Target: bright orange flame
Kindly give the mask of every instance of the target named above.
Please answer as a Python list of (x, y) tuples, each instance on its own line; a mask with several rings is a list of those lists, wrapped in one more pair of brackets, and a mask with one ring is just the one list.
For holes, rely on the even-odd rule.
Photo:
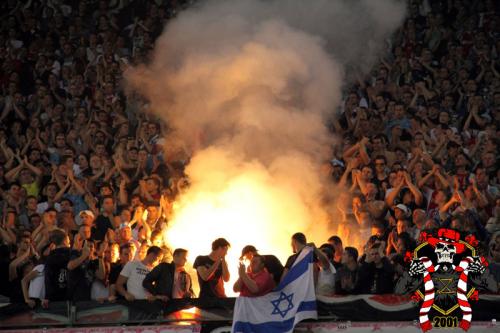
[(173, 207), (173, 219), (169, 224), (165, 237), (170, 245), (174, 248), (181, 247), (189, 249), (188, 260), (192, 263), (197, 255), (206, 255), (210, 253), (212, 241), (220, 237), (226, 238), (231, 244), (226, 260), (228, 264), (231, 276), (230, 281), (224, 285), (227, 296), (235, 295), (231, 288), (238, 277), (237, 270), (241, 249), (246, 245), (251, 244), (257, 247), (261, 254), (275, 254), (283, 263), (291, 253), (290, 238), (293, 233), (300, 231), (305, 231), (312, 221), (311, 213), (306, 205), (302, 201), (299, 194), (283, 185), (277, 186), (266, 173), (261, 170), (247, 170), (233, 177), (216, 184), (198, 186), (195, 182)]
[(176, 319), (175, 325), (185, 326), (193, 325), (193, 321), (198, 319), (199, 317), (200, 311), (195, 307), (190, 307), (192, 308), (185, 309), (175, 312), (170, 315), (169, 314), (170, 319)]

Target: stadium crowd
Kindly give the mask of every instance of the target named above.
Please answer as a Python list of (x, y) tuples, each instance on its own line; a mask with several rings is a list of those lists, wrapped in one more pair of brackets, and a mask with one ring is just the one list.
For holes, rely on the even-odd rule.
[[(163, 238), (175, 196), (188, 183), (183, 174), (184, 162), (165, 157), (162, 148), (165, 125), (143, 110), (145, 101), (123, 91), (122, 74), (126, 66), (146, 61), (166, 21), (189, 4), (185, 1), (91, 0), (57, 1), (5, 1), (0, 4), (2, 19), (0, 23), (0, 294), (14, 302), (46, 305), (51, 301), (72, 300), (167, 299), (193, 297), (191, 276), (185, 271), (187, 249), (168, 249)], [(446, 226), (477, 237), (481, 254), (490, 262), (488, 269), (500, 283), (500, 175), (498, 165), (498, 127), (500, 119), (500, 27), (499, 3), (492, 0), (479, 1), (445, 0), (437, 1), (409, 0), (409, 15), (388, 46), (388, 53), (368, 76), (360, 79), (347, 90), (339, 115), (332, 122), (332, 133), (342, 138), (327, 166), (333, 181), (346, 188), (337, 208), (342, 219), (338, 236), (333, 236), (315, 251), (318, 264), (317, 289), (319, 293), (393, 293), (394, 283), (407, 266), (403, 255), (415, 248), (421, 232)], [(240, 265), (234, 290), (244, 295), (260, 295), (272, 289), (292, 265), (297, 255), (292, 255), (284, 266), (273, 255), (260, 255), (252, 245), (241, 251), (250, 262), (250, 268)], [(200, 287), (200, 297), (225, 297), (223, 282), (230, 279), (225, 257), (230, 243), (222, 238), (214, 241), (209, 256), (199, 256), (194, 263)], [(298, 253), (307, 243), (303, 233), (292, 236), (293, 251)], [(358, 250), (350, 245), (364, 243)]]

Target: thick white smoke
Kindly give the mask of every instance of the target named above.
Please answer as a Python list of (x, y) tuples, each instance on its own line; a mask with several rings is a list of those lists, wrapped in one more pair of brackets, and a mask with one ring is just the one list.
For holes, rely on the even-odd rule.
[(282, 259), (289, 250), (289, 240), (292, 233), (302, 231), (318, 242), (324, 242), (333, 228), (322, 197), (333, 186), (323, 179), (319, 170), (321, 163), (329, 157), (333, 137), (325, 125), (325, 119), (333, 114), (340, 101), (346, 65), (364, 72), (374, 64), (384, 47), (384, 42), (403, 20), (404, 4), (391, 0), (319, 0), (311, 1), (295, 0), (269, 1), (247, 0), (202, 1), (170, 22), (156, 44), (153, 59), (149, 64), (136, 67), (127, 73), (128, 83), (150, 101), (151, 110), (165, 120), (172, 130), (166, 140), (167, 150), (172, 151), (180, 144), (192, 152), (193, 157), (187, 169), (192, 185), (176, 204), (174, 217), (166, 236), (172, 245), (190, 248), (193, 255), (209, 252), (211, 240), (224, 236), (232, 243), (235, 254), (246, 244), (252, 243), (266, 251), (278, 252)]

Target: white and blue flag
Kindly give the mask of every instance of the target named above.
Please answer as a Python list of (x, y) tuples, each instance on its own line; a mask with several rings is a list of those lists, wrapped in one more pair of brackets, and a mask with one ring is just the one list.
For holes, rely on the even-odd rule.
[(296, 324), (305, 319), (311, 318), (316, 319), (317, 317), (313, 270), (313, 249), (309, 247), (305, 247), (300, 253), (289, 271), (283, 280), (271, 293), (258, 297), (238, 297), (235, 303), (232, 331), (234, 333), (283, 333), (292, 332)]

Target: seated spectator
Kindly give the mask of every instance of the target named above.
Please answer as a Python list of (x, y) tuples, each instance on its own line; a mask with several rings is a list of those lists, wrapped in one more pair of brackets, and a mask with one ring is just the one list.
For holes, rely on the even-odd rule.
[(240, 296), (249, 297), (255, 297), (264, 295), (270, 292), (274, 288), (275, 284), (273, 278), (265, 267), (263, 257), (257, 254), (253, 256), (247, 272), (246, 266), (241, 261), (238, 270), (239, 277), (233, 286), (233, 290), (240, 293)]
[(153, 300), (154, 296), (152, 295), (143, 288), (143, 281), (146, 276), (156, 265), (161, 260), (162, 252), (160, 248), (153, 246), (148, 249), (146, 256), (143, 261), (129, 261), (121, 271), (116, 283), (116, 291), (126, 299), (127, 301), (142, 300), (146, 299)]
[(146, 276), (143, 281), (143, 286), (154, 298), (166, 302), (171, 299), (188, 298), (193, 296), (191, 277), (185, 270), (185, 265), (187, 261), (187, 250), (183, 249), (175, 249), (173, 255), (173, 261), (170, 263), (161, 263), (157, 266), (149, 273)]

